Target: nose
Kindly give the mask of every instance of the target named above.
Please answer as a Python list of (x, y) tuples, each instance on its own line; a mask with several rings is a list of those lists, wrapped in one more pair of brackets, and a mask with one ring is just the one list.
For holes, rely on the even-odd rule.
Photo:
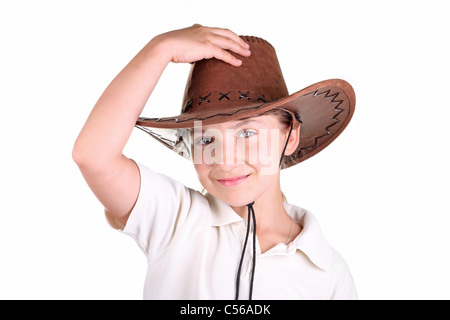
[(225, 132), (220, 132), (222, 133), (220, 137), (216, 137), (214, 149), (212, 151), (212, 155), (214, 159), (214, 164), (222, 166), (234, 166), (245, 163), (246, 148), (244, 139), (236, 139), (235, 135), (233, 130), (225, 130)]
[(228, 166), (234, 166), (245, 162), (245, 143), (243, 144), (241, 140), (237, 139), (231, 134), (224, 134), (221, 139), (216, 139), (215, 147), (213, 151), (213, 155), (215, 160), (215, 165)]

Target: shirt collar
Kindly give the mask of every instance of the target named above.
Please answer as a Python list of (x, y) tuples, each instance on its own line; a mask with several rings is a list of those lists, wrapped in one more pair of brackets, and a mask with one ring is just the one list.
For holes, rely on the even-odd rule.
[(212, 226), (221, 226), (229, 224), (236, 222), (243, 221), (245, 220), (237, 214), (230, 206), (221, 200), (215, 197), (208, 193), (205, 196), (209, 203), (211, 209), (212, 215), (211, 222)]
[[(323, 235), (318, 222), (312, 213), (302, 208), (289, 204), (285, 204), (286, 211), (298, 224), (302, 226), (302, 230), (298, 237), (293, 242), (294, 248), (302, 252), (318, 267), (325, 270), (330, 268), (332, 261), (333, 253), (333, 249), (326, 240)], [(244, 221), (229, 205), (208, 193), (205, 196), (208, 201), (212, 212), (211, 222), (212, 226), (221, 226), (237, 222)]]
[(311, 212), (302, 208), (289, 204), (285, 204), (286, 211), (298, 224), (302, 226), (302, 231), (294, 241), (293, 243), (296, 249), (301, 251), (308, 256), (309, 259), (318, 267), (325, 270), (329, 269), (331, 266), (334, 254), (334, 250), (326, 240), (322, 233), (320, 226), (317, 220)]

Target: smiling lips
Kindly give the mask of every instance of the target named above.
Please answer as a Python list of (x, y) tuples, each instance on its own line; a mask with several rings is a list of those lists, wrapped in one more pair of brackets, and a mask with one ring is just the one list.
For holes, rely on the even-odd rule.
[(222, 179), (217, 179), (217, 181), (221, 183), (223, 185), (229, 187), (238, 185), (245, 181), (249, 176), (250, 175), (241, 175), (243, 176), (238, 176), (230, 178)]

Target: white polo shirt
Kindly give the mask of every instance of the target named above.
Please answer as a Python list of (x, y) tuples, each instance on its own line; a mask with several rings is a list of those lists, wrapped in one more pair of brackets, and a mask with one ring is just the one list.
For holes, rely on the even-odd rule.
[[(141, 176), (141, 186), (137, 202), (122, 232), (134, 238), (148, 258), (148, 269), (144, 289), (144, 299), (234, 299), (237, 272), (246, 232), (246, 222), (230, 206), (209, 194), (205, 196), (166, 176), (152, 172), (148, 167), (138, 164)], [(262, 254), (257, 241), (257, 251), (255, 275), (253, 287), (253, 299), (357, 299), (357, 294), (351, 274), (344, 260), (324, 239), (317, 221), (309, 211), (286, 203), (287, 212), (304, 230), (288, 245), (281, 243)], [(250, 236), (242, 268), (239, 299), (248, 299), (252, 262), (252, 236)]]

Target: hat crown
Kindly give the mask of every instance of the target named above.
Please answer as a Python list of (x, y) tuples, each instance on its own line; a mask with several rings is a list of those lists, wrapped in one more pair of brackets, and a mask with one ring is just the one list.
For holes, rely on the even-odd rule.
[(280, 99), (289, 95), (275, 50), (272, 45), (263, 39), (251, 36), (239, 36), (244, 40), (249, 43), (251, 52), (250, 57), (244, 57), (231, 53), (242, 61), (242, 66), (236, 67), (217, 59), (206, 59), (195, 62), (192, 66), (186, 85), (182, 106), (182, 113), (195, 113), (201, 114), (224, 109), (270, 102)]

